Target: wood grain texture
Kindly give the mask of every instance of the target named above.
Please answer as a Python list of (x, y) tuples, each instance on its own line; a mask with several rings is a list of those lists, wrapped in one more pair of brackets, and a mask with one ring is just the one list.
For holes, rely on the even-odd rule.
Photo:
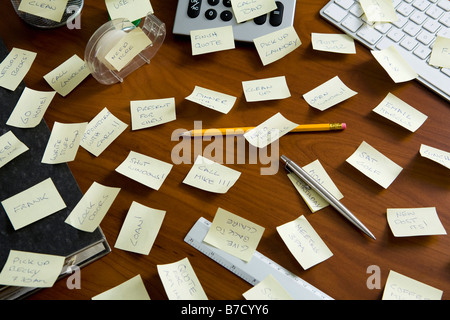
[[(90, 77), (65, 98), (57, 95), (45, 115), (49, 128), (55, 121), (66, 123), (89, 121), (105, 107), (121, 120), (129, 124), (129, 128), (97, 158), (80, 148), (75, 161), (68, 164), (84, 193), (93, 182), (123, 188), (100, 226), (113, 247), (131, 203), (135, 201), (147, 206), (167, 211), (166, 217), (150, 254), (145, 256), (115, 249), (107, 256), (82, 269), (82, 290), (68, 290), (64, 280), (34, 295), (29, 299), (88, 299), (137, 275), (141, 275), (152, 300), (167, 300), (156, 266), (188, 258), (210, 300), (243, 299), (242, 294), (251, 286), (183, 242), (183, 238), (200, 216), (212, 221), (218, 206), (263, 226), (267, 228), (258, 247), (259, 251), (336, 299), (343, 300), (380, 300), (389, 271), (393, 270), (444, 291), (443, 299), (450, 299), (450, 282), (449, 263), (450, 241), (448, 236), (394, 238), (387, 223), (386, 208), (435, 207), (446, 230), (450, 231), (450, 170), (419, 156), (419, 148), (422, 143), (444, 150), (450, 151), (450, 105), (415, 81), (396, 85), (363, 46), (356, 44), (357, 55), (340, 55), (314, 51), (311, 47), (311, 32), (338, 33), (336, 29), (320, 18), (319, 11), (328, 1), (306, 0), (297, 2), (295, 28), (302, 42), (301, 47), (281, 60), (263, 67), (253, 44), (236, 43), (236, 49), (192, 57), (189, 37), (173, 36), (172, 31), (177, 0), (151, 1), (156, 14), (166, 25), (168, 32), (165, 42), (151, 63), (134, 72), (120, 84), (105, 87)], [(216, 195), (184, 185), (182, 181), (191, 168), (190, 164), (175, 165), (159, 191), (152, 190), (115, 172), (115, 168), (125, 159), (131, 150), (171, 163), (171, 151), (180, 142), (170, 139), (176, 129), (193, 129), (194, 121), (202, 120), (203, 128), (245, 126), (256, 126), (278, 112), (296, 123), (346, 122), (349, 129), (339, 132), (289, 134), (280, 139), (279, 150), (302, 166), (318, 159), (344, 196), (342, 202), (377, 236), (375, 242), (363, 235), (331, 207), (312, 214), (280, 167), (275, 175), (260, 175), (261, 164), (226, 164), (242, 173), (240, 178), (227, 194)], [(1, 36), (10, 50), (14, 47), (37, 52), (37, 57), (25, 80), (27, 86), (35, 90), (52, 90), (42, 77), (74, 54), (84, 57), (84, 49), (91, 35), (108, 19), (104, 1), (86, 0), (81, 18), (81, 29), (70, 30), (64, 27), (51, 30), (40, 30), (25, 24), (15, 13), (9, 1), (0, 1), (0, 12), (9, 18), (0, 20)], [(275, 228), (300, 216), (304, 215), (334, 254), (331, 258), (305, 271), (290, 254)], [(364, 176), (345, 161), (364, 140), (404, 169), (390, 187), (386, 190)], [(130, 100), (170, 98), (176, 99), (177, 120), (154, 128), (131, 132)], [(425, 114), (429, 118), (416, 133), (411, 133), (371, 112), (390, 92)], [(357, 95), (324, 112), (310, 108), (301, 95), (337, 75)], [(241, 81), (286, 75), (292, 97), (282, 100), (247, 104), (243, 95)], [(185, 100), (196, 85), (238, 97), (235, 105), (227, 116)], [(369, 265), (378, 265), (381, 270), (381, 289), (369, 290), (366, 285)], [(204, 141), (202, 148), (206, 148), (210, 142)]]

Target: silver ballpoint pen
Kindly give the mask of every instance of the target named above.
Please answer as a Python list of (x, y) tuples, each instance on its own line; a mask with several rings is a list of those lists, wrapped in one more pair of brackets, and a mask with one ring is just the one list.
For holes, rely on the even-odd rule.
[(352, 223), (367, 235), (373, 239), (376, 240), (375, 236), (337, 199), (327, 190), (319, 183), (306, 172), (306, 171), (284, 155), (282, 155), (281, 159), (285, 164), (286, 170), (293, 173), (321, 196), (328, 202), (340, 213)]

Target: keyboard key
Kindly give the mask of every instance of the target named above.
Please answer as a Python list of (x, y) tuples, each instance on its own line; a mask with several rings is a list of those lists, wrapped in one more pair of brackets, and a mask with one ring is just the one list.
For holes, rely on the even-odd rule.
[(378, 41), (379, 41), (382, 36), (382, 34), (370, 26), (365, 25), (361, 27), (357, 33), (358, 37), (359, 36), (370, 44), (373, 45)]
[(403, 31), (395, 27), (391, 29), (387, 35), (390, 39), (396, 42), (399, 42), (405, 35)]
[(450, 1), (448, 0), (440, 0), (438, 4), (439, 7), (446, 11), (450, 11)]
[(333, 3), (324, 10), (324, 13), (331, 18), (337, 22), (341, 22), (347, 14), (347, 11), (337, 5)]
[(450, 12), (448, 12), (444, 14), (439, 20), (439, 22), (446, 26), (446, 27), (450, 27)]
[(403, 29), (405, 32), (411, 36), (416, 36), (418, 32), (419, 32), (421, 27), (415, 23), (413, 22), (409, 22)]
[(400, 43), (401, 46), (410, 51), (414, 49), (417, 46), (418, 42), (413, 38), (409, 37), (405, 37)]
[(426, 10), (430, 4), (428, 0), (416, 0), (415, 2), (414, 0), (413, 6), (418, 9), (422, 11)]
[(423, 24), (423, 28), (432, 33), (435, 33), (439, 28), (440, 27), (440, 23), (434, 20), (430, 20), (432, 19), (428, 20)]
[(360, 20), (362, 19), (357, 18), (352, 15), (348, 15), (342, 22), (342, 25), (346, 28), (352, 32), (356, 32), (363, 24), (364, 23)]
[(430, 55), (431, 51), (429, 48), (422, 45), (420, 45), (414, 50), (414, 54), (421, 59), (424, 60)]
[(434, 34), (424, 30), (422, 30), (418, 36), (415, 38), (423, 44), (425, 45), (429, 45), (434, 38), (435, 38)]
[(427, 15), (436, 20), (437, 19), (445, 12), (443, 10), (435, 6), (431, 6), (426, 12)]
[(335, 0), (336, 5), (337, 4), (343, 8), (347, 10), (356, 2), (353, 0)]
[(405, 3), (401, 3), (397, 8), (396, 10), (401, 14), (406, 17), (410, 15), (414, 10), (414, 8), (412, 6), (408, 5)]

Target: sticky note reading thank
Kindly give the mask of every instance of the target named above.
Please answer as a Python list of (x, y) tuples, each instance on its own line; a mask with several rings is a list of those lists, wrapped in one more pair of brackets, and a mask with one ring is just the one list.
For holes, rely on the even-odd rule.
[(2, 204), (15, 230), (17, 230), (66, 208), (66, 205), (60, 195), (51, 178), (47, 179), (20, 193), (3, 201)]
[(0, 285), (23, 287), (45, 288), (52, 287), (58, 277), (61, 273), (65, 261), (65, 257), (61, 256), (42, 254), (20, 251), (11, 250), (7, 260), (0, 274)]
[(211, 226), (203, 241), (232, 255), (246, 262), (250, 261), (257, 247), (265, 229), (262, 227), (244, 218), (238, 216), (219, 207), (218, 209)]
[(364, 174), (383, 187), (387, 189), (391, 183), (395, 180), (402, 170), (402, 168), (382, 154), (367, 143), (363, 141), (356, 151), (346, 160), (349, 163)]
[(300, 39), (295, 31), (294, 27), (291, 26), (284, 29), (270, 33), (266, 35), (253, 39), (254, 43), (263, 65), (267, 65), (276, 61), (284, 57), (299, 47), (300, 47), (301, 43)]

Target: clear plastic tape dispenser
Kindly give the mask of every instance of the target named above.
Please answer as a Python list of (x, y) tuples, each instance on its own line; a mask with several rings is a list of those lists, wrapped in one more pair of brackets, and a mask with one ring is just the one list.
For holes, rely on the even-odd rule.
[(150, 39), (151, 43), (137, 55), (123, 68), (119, 71), (114, 68), (105, 58), (109, 51), (128, 33), (137, 28), (133, 23), (128, 20), (123, 18), (111, 20), (99, 28), (91, 37), (87, 45), (85, 52), (85, 61), (90, 70), (93, 77), (102, 84), (109, 85), (119, 82), (123, 82), (124, 78), (145, 64), (149, 64), (151, 60), (157, 52), (164, 41), (166, 34), (166, 28), (164, 23), (150, 12), (145, 18), (142, 30), (145, 34)]

